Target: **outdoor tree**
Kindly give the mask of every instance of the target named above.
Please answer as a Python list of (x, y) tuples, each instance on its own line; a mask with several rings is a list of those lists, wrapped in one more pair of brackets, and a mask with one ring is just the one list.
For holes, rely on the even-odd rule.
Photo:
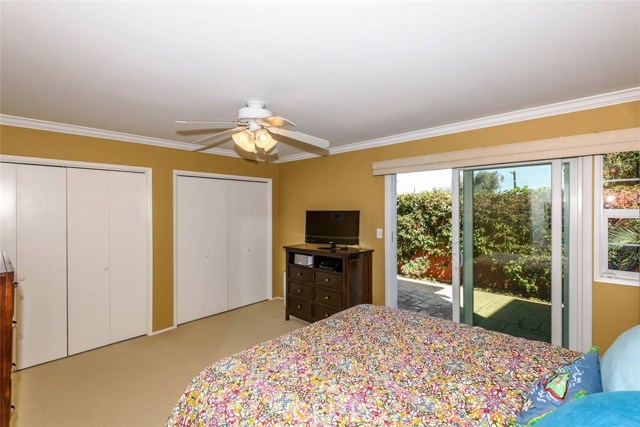
[(474, 191), (481, 192), (486, 192), (495, 193), (499, 191), (501, 184), (504, 178), (497, 172), (480, 171), (474, 173), (473, 181)]

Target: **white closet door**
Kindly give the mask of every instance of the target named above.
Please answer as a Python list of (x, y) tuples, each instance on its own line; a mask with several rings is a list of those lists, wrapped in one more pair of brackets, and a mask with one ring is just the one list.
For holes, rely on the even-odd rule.
[(203, 230), (206, 237), (205, 271), (206, 277), (204, 287), (205, 315), (209, 316), (228, 310), (228, 219), (227, 205), (226, 201), (228, 197), (228, 185), (226, 180), (218, 179), (208, 179), (207, 187), (206, 202), (206, 219)]
[(228, 200), (229, 224), (229, 308), (232, 309), (267, 299), (268, 269), (267, 261), (268, 247), (268, 196), (266, 183), (239, 181), (229, 181), (229, 196)]
[(205, 316), (203, 292), (203, 287), (206, 280), (206, 270), (204, 261), (207, 249), (206, 240), (204, 229), (207, 219), (205, 195), (206, 191), (207, 179), (179, 177), (177, 179), (177, 222), (176, 241), (177, 273), (177, 315), (179, 324), (191, 321)]
[(110, 223), (110, 324), (111, 328), (110, 341), (115, 342), (145, 334), (147, 330), (147, 245), (148, 215), (146, 201), (146, 175), (139, 173), (117, 172), (111, 171), (109, 175)]
[(6, 252), (15, 268), (16, 262), (16, 190), (16, 178), (17, 168), (15, 164), (7, 163), (0, 163), (0, 251)]
[(109, 230), (109, 171), (68, 169), (67, 178), (68, 266), (68, 347), (70, 355), (108, 344), (110, 340), (110, 293), (109, 289), (110, 277)]
[(227, 215), (226, 211), (227, 187), (226, 181), (206, 178), (178, 176), (177, 181), (177, 229), (176, 233), (177, 281), (177, 315), (179, 324), (227, 310), (227, 264), (226, 251)]
[[(0, 251), (6, 252), (15, 269), (17, 265), (17, 252), (16, 254), (17, 242), (16, 230), (17, 222), (16, 212), (17, 178), (17, 168), (15, 164), (7, 163), (0, 163)], [(17, 334), (13, 334), (12, 360), (15, 364), (17, 353)]]
[(19, 284), (16, 313), (18, 322), (17, 333), (17, 364), (19, 369), (67, 356), (67, 316), (66, 197), (66, 168), (25, 165), (17, 165), (17, 241), (16, 270)]

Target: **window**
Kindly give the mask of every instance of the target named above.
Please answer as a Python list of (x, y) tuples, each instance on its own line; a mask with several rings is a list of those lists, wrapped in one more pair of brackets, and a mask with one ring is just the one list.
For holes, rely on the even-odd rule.
[(597, 247), (596, 279), (608, 282), (640, 286), (640, 151), (628, 151), (597, 156), (596, 169), (600, 178), (597, 193), (599, 197), (597, 201), (596, 216), (599, 229), (596, 234), (598, 240)]

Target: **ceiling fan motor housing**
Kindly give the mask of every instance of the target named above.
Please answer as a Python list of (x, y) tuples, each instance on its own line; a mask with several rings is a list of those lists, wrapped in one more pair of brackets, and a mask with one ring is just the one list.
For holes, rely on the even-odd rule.
[(246, 124), (252, 120), (264, 118), (273, 116), (271, 112), (265, 108), (267, 104), (261, 100), (248, 100), (246, 103), (247, 106), (239, 109), (238, 114), (238, 122), (241, 123)]

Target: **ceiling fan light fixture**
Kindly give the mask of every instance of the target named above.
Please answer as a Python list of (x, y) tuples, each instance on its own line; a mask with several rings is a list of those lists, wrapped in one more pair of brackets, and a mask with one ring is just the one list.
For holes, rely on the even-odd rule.
[(267, 130), (263, 129), (259, 129), (261, 130), (256, 131), (254, 135), (255, 139), (255, 145), (259, 148), (263, 149), (268, 152), (267, 146), (272, 148), (274, 144), (272, 144), (273, 139)]
[(272, 138), (270, 138), (270, 142), (263, 147), (263, 150), (266, 152), (264, 153), (268, 152), (273, 149), (276, 145), (278, 141)]
[(252, 153), (256, 152), (256, 146), (254, 137), (246, 130), (240, 132), (232, 135), (232, 138), (235, 144), (245, 151)]

